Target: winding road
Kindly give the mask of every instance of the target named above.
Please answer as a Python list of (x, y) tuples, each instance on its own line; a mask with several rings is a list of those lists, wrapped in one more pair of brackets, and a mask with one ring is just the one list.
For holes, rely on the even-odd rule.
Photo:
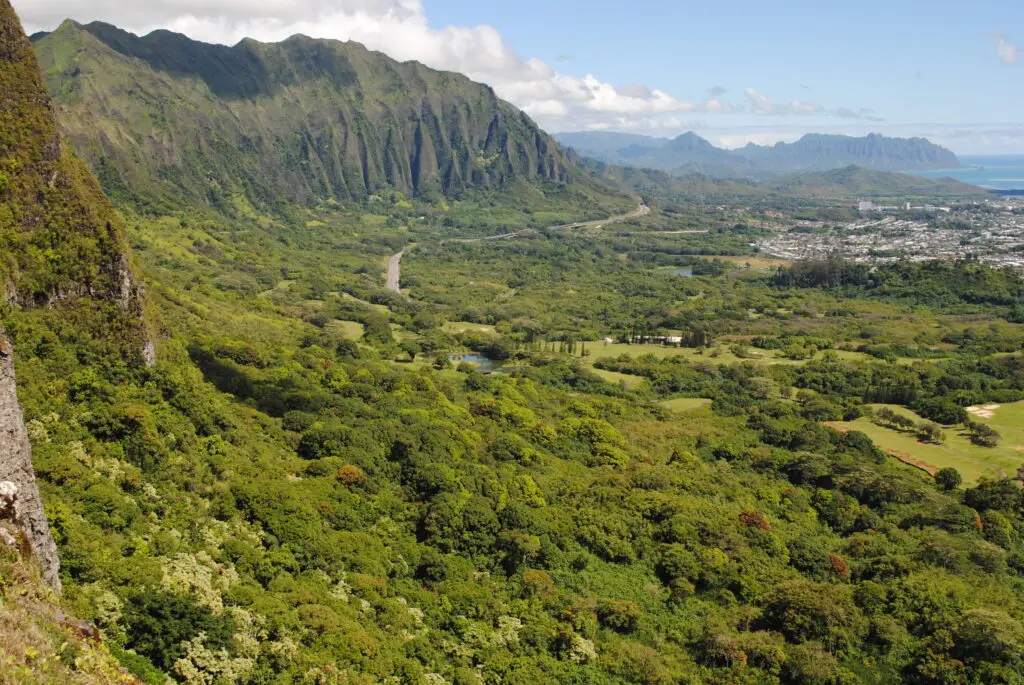
[[(651, 211), (650, 207), (641, 202), (636, 209), (629, 213), (604, 219), (552, 226), (550, 230), (570, 229), (590, 227), (600, 228), (606, 225), (642, 217), (648, 215)], [(388, 262), (386, 282), (386, 289), (400, 295), (401, 260), (406, 250), (403, 250), (391, 256)], [(471, 243), (489, 240), (510, 239), (537, 233), (532, 228), (523, 231), (469, 239), (457, 239), (449, 242)]]
[(401, 259), (404, 253), (404, 250), (394, 255), (389, 259), (387, 271), (386, 289), (393, 292), (400, 294), (400, 285)]

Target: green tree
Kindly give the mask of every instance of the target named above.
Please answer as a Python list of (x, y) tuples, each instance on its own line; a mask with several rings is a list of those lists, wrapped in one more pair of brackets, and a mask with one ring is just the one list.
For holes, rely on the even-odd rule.
[(417, 342), (410, 340), (406, 340), (401, 343), (401, 348), (409, 357), (410, 362), (415, 362), (415, 357), (422, 352), (422, 348)]
[(954, 490), (962, 484), (963, 480), (961, 475), (957, 469), (951, 467), (947, 467), (939, 470), (935, 475), (935, 480), (937, 484), (945, 490), (949, 491)]
[(211, 649), (230, 649), (233, 645), (234, 622), (227, 615), (217, 615), (207, 607), (200, 605), (193, 597), (160, 590), (150, 590), (132, 596), (125, 608), (128, 638), (127, 647), (148, 658), (153, 664), (168, 672), (176, 660), (183, 656), (183, 644), (202, 633), (205, 637), (205, 645)]

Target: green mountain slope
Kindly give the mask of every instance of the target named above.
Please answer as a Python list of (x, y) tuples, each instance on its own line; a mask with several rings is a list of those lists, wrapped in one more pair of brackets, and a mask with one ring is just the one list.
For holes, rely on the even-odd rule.
[[(592, 185), (526, 115), (498, 98), (490, 88), (457, 74), (435, 71), (415, 62), (401, 63), (356, 44), (295, 36), (277, 45), (245, 40), (232, 47), (205, 44), (162, 30), (141, 38), (105, 24), (78, 25), (67, 21), (54, 33), (36, 36), (36, 47), (63, 124), (76, 149), (94, 165), (109, 192), (179, 199), (226, 209), (246, 202), (261, 208), (294, 201), (308, 206), (327, 201), (361, 200), (386, 189), (421, 198), (458, 197), (470, 189), (506, 187), (513, 182)], [(600, 194), (608, 189), (588, 188)]]
[(953, 197), (984, 194), (984, 190), (950, 178), (934, 179), (893, 172), (886, 172), (852, 166), (825, 171), (805, 173), (764, 182), (763, 186), (780, 195), (809, 195), (825, 197), (848, 196), (871, 196), (875, 197), (918, 196)]
[(628, 134), (602, 133), (558, 133), (558, 140), (583, 154), (607, 163), (627, 165), (664, 171), (679, 175), (697, 172), (720, 178), (743, 177), (762, 179), (788, 174), (815, 171), (824, 171), (853, 165), (881, 171), (932, 170), (957, 168), (961, 166), (955, 153), (921, 138), (893, 138), (872, 134), (860, 138), (841, 135), (809, 134), (794, 143), (778, 143), (772, 146), (749, 145), (735, 150), (726, 150), (715, 147), (691, 131), (670, 140)]
[(11, 7), (5, 0), (0, 18), (0, 151), (0, 277), (6, 291), (5, 301), (25, 305), (51, 304), (83, 296), (98, 296), (119, 302), (125, 309), (138, 308), (139, 299), (124, 249), (121, 223), (88, 168), (65, 147), (54, 110), (31, 47)]

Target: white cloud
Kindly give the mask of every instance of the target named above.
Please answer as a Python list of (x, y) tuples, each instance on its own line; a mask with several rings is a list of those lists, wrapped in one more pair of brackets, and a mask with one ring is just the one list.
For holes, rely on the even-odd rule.
[(988, 40), (995, 47), (996, 52), (1002, 63), (1010, 65), (1018, 62), (1024, 60), (1024, 49), (1020, 48), (1010, 41), (1002, 34), (998, 32), (994, 32), (988, 36)]
[(734, 111), (734, 106), (730, 103), (719, 99), (715, 97), (709, 97), (703, 104), (700, 111), (715, 113), (730, 113)]
[(863, 119), (874, 122), (883, 122), (883, 118), (874, 116), (874, 110), (865, 108), (855, 110), (845, 107), (829, 109), (819, 104), (800, 100), (793, 100), (787, 103), (774, 102), (771, 98), (753, 88), (746, 88), (745, 93), (751, 113), (761, 116), (784, 116), (797, 117), (810, 116), (833, 117), (845, 119)]
[(827, 111), (821, 105), (798, 100), (794, 100), (789, 103), (775, 103), (769, 97), (753, 88), (747, 88), (745, 93), (752, 112), (759, 115), (775, 115), (779, 116), (790, 115), (831, 115), (843, 117), (851, 115), (858, 116), (850, 110), (845, 108), (831, 112)]
[(790, 143), (799, 139), (803, 134), (799, 132), (759, 132), (755, 131), (741, 132), (712, 132), (704, 135), (710, 142), (718, 147), (729, 149), (741, 148), (750, 143), (758, 145), (767, 146), (780, 142)]
[(747, 88), (745, 91), (746, 96), (752, 110), (756, 114), (770, 115), (776, 113), (776, 108), (771, 99), (759, 92), (753, 88)]
[[(720, 98), (727, 90), (718, 84), (709, 89), (703, 102), (678, 99), (663, 90), (642, 85), (617, 87), (590, 73), (582, 78), (563, 73), (541, 60), (523, 58), (514, 51), (497, 29), (489, 25), (430, 27), (422, 0), (175, 0), (19, 0), (17, 9), (29, 30), (51, 29), (67, 17), (83, 22), (102, 20), (140, 34), (162, 27), (208, 42), (233, 44), (245, 36), (264, 41), (278, 41), (298, 33), (314, 37), (356, 41), (399, 60), (416, 60), (434, 68), (460, 72), (494, 87), (497, 93), (530, 114), (546, 127), (555, 129), (584, 128), (668, 129), (677, 126), (679, 116), (690, 113), (725, 115), (749, 110)], [(750, 111), (759, 114), (834, 114), (818, 105), (797, 101), (780, 106), (751, 88), (746, 90)]]
[(789, 109), (792, 113), (801, 115), (814, 114), (818, 114), (823, 112), (822, 105), (795, 100), (789, 104)]

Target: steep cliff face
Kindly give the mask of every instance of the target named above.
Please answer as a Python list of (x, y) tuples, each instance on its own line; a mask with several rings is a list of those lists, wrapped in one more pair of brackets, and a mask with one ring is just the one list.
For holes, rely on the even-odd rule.
[(0, 482), (11, 481), (17, 486), (20, 505), (20, 513), (32, 548), (31, 553), (38, 561), (45, 581), (58, 592), (61, 587), (59, 576), (59, 558), (42, 504), (31, 461), (31, 447), (16, 392), (13, 349), (0, 329)]
[(93, 164), (109, 193), (183, 199), (228, 209), (242, 199), (265, 209), (284, 201), (310, 205), (327, 200), (357, 200), (388, 188), (417, 196), (456, 196), (473, 187), (498, 188), (512, 181), (593, 184), (526, 115), (498, 97), (492, 89), (458, 74), (436, 71), (414, 62), (400, 63), (361, 45), (296, 36), (278, 44), (245, 40), (232, 47), (200, 43), (163, 30), (141, 38), (101, 22), (82, 26), (68, 21), (54, 33), (36, 38), (36, 47), (63, 125), (76, 150)]
[(8, 0), (0, 0), (0, 123), (0, 256), (0, 282), (4, 283), (7, 303), (23, 306), (53, 305), (79, 296), (117, 301), (127, 312), (142, 313), (142, 292), (126, 257), (120, 221), (88, 167), (65, 148), (50, 97), (31, 46)]
[(17, 312), (30, 316), (33, 310), (75, 307), (79, 317), (89, 318), (96, 330), (107, 330), (127, 358), (146, 364), (156, 361), (152, 341), (143, 318), (144, 293), (130, 265), (119, 218), (86, 165), (70, 153), (63, 142), (50, 98), (31, 46), (8, 0), (0, 0), (0, 284), (4, 297), (0, 305), (0, 480), (16, 483), (31, 545), (49, 585), (59, 590), (59, 562), (33, 473), (31, 450), (17, 394), (14, 364), (17, 339), (9, 340), (2, 330), (3, 318)]

